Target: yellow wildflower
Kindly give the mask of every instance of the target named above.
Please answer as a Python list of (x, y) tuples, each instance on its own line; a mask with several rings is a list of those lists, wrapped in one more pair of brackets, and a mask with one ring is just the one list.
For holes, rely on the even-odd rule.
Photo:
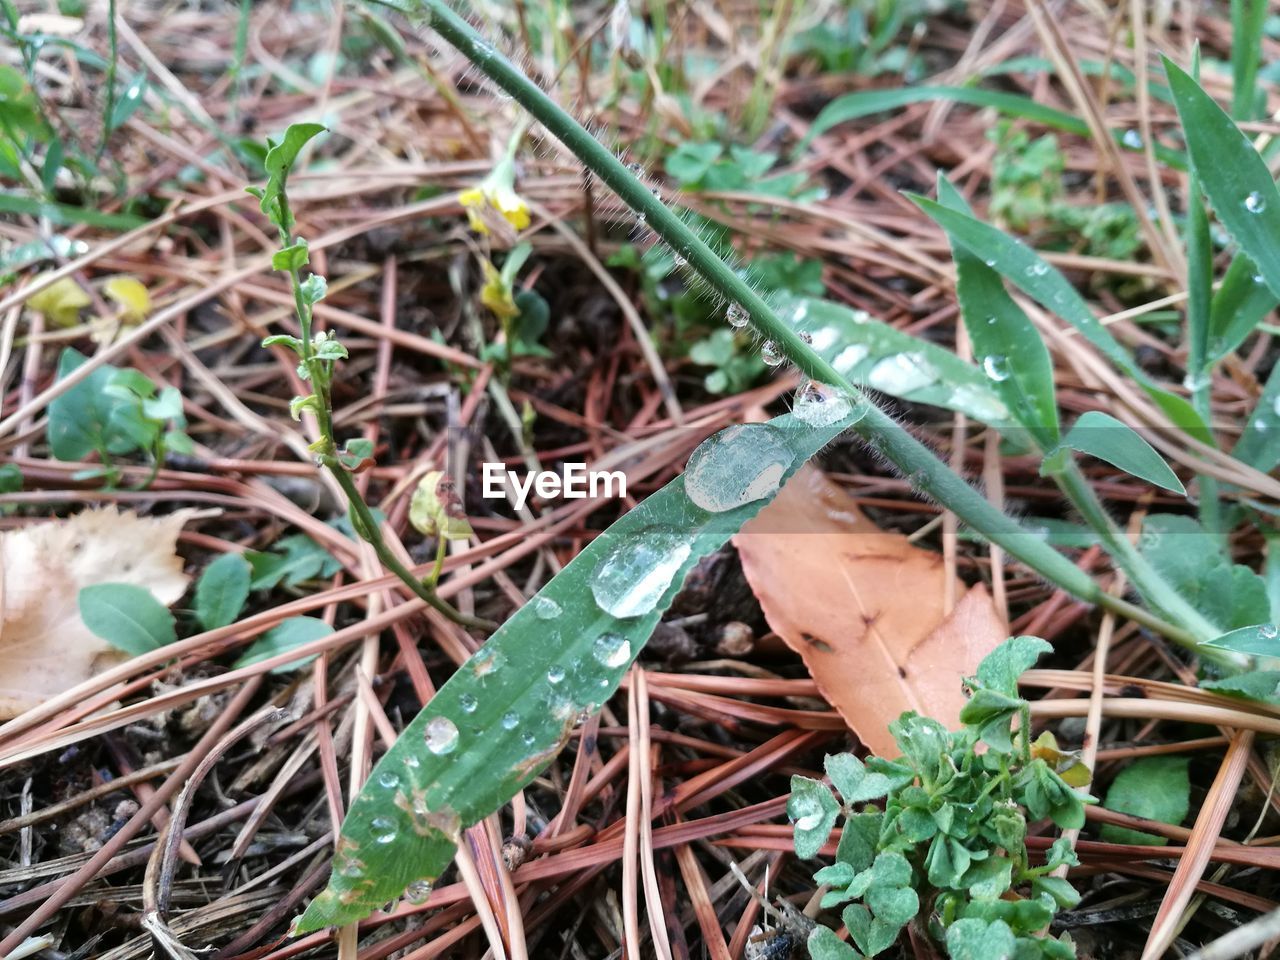
[[(499, 226), (504, 221), (517, 231), (528, 227), (531, 221), (529, 207), (514, 189), (514, 164), (509, 157), (500, 162), (481, 183), (460, 193), (459, 200), (466, 211), (471, 229), (480, 235), (490, 235), (492, 226)], [(502, 220), (497, 219), (493, 214), (497, 214)]]
[(62, 277), (45, 289), (31, 296), (27, 301), (30, 308), (43, 315), (46, 321), (55, 327), (67, 327), (75, 325), (78, 321), (80, 310), (89, 305), (91, 301), (87, 293), (70, 277)]
[(521, 312), (519, 307), (515, 304), (512, 286), (501, 273), (488, 259), (482, 261), (486, 280), (480, 292), (481, 302), (500, 318), (505, 320), (518, 316)]
[(146, 287), (134, 277), (122, 275), (113, 277), (107, 280), (103, 287), (105, 297), (118, 305), (118, 316), (123, 323), (130, 325), (140, 323), (151, 312), (151, 301)]

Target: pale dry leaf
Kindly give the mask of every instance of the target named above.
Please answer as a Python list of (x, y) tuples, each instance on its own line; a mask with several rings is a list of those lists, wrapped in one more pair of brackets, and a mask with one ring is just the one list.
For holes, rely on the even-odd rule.
[(163, 517), (143, 518), (112, 506), (84, 511), (70, 518), (37, 523), (0, 535), (0, 719), (10, 719), (127, 657), (90, 632), (80, 618), (77, 597), (83, 587), (104, 583), (125, 583), (147, 588), (162, 604), (171, 605), (184, 595), (189, 581), (175, 552), (176, 538), (193, 511), (179, 511)]
[(857, 507), (854, 500), (815, 468), (803, 467), (772, 502), (734, 538), (748, 579), (771, 628), (802, 658), (822, 693), (872, 752), (893, 757), (898, 751), (886, 727), (906, 709), (929, 715), (953, 729), (964, 701), (961, 679), (974, 673), (981, 658), (1007, 637), (1007, 627), (984, 587), (974, 586), (947, 616), (944, 606), (946, 572), (941, 555), (913, 546), (904, 535), (879, 530)]

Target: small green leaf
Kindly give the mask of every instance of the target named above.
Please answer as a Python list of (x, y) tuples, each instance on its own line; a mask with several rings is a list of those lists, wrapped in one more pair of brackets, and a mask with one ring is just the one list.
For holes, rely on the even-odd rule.
[(317, 274), (311, 274), (300, 285), (302, 295), (307, 305), (313, 305), (323, 299), (327, 293), (327, 282), (325, 277)]
[[(324, 621), (312, 617), (301, 616), (287, 619), (261, 636), (234, 664), (237, 669), (263, 661), (325, 637), (333, 633), (333, 627)], [(272, 668), (271, 673), (276, 674), (289, 672), (309, 663), (315, 657), (307, 657)]]
[(319, 360), (334, 361), (347, 358), (349, 355), (346, 347), (338, 340), (328, 337), (321, 340), (318, 336), (314, 342), (315, 355)]
[(291, 335), (283, 334), (275, 334), (267, 337), (263, 339), (261, 344), (264, 348), (276, 345), (282, 345), (294, 350), (300, 357), (302, 353), (303, 341), (299, 338)]
[(78, 593), (78, 604), (81, 618), (91, 632), (127, 653), (136, 656), (162, 647), (177, 641), (173, 615), (146, 588), (124, 583), (108, 583), (85, 587)]
[(244, 606), (250, 590), (251, 566), (243, 557), (234, 553), (225, 553), (208, 565), (197, 584), (195, 592), (195, 617), (205, 630), (211, 630), (228, 625), (236, 620)]
[(298, 270), (309, 262), (309, 247), (305, 239), (300, 239), (291, 245), (280, 250), (273, 254), (272, 261), (273, 270), (290, 271)]
[(282, 141), (278, 144), (268, 140), (269, 149), (264, 160), (264, 167), (269, 178), (266, 188), (248, 188), (249, 192), (259, 197), (262, 212), (286, 231), (291, 230), (293, 225), (292, 218), (286, 215), (284, 208), (276, 203), (284, 193), (288, 175), (299, 153), (309, 140), (326, 130), (323, 125), (312, 123), (296, 123), (288, 127)]
[(879, 811), (870, 811), (849, 816), (845, 820), (836, 852), (837, 861), (846, 864), (856, 872), (860, 872), (869, 868), (874, 860), (883, 817)]
[(1239, 628), (1207, 641), (1206, 645), (1245, 654), (1269, 657), (1280, 657), (1280, 631), (1274, 623), (1263, 623)]
[(1200, 687), (1230, 696), (1235, 696), (1280, 706), (1280, 671), (1270, 670), (1256, 670), (1234, 676), (1213, 680), (1201, 681)]
[(19, 492), (23, 489), (24, 479), (22, 471), (15, 463), (0, 464), (0, 494)]
[(815, 857), (828, 838), (841, 808), (830, 790), (821, 782), (794, 774), (791, 779), (791, 791), (787, 805), (787, 814), (793, 825), (796, 856), (802, 859), (810, 859)]
[(124, 124), (142, 104), (148, 88), (146, 74), (139, 74), (124, 90), (114, 104), (107, 124), (109, 131), (114, 131)]
[(1033, 879), (1032, 886), (1032, 893), (1038, 896), (1046, 895), (1053, 899), (1059, 908), (1069, 910), (1077, 906), (1081, 899), (1081, 895), (1065, 878), (1050, 876), (1043, 876)]
[[(1137, 759), (1117, 775), (1107, 792), (1103, 806), (1108, 809), (1174, 825), (1180, 824), (1186, 817), (1189, 809), (1190, 785), (1188, 772), (1189, 758), (1174, 756), (1154, 756)], [(1104, 824), (1101, 829), (1102, 838), (1107, 842), (1164, 846), (1168, 840), (1147, 833)]]
[(828, 776), (847, 804), (864, 803), (884, 796), (892, 786), (890, 779), (882, 774), (869, 772), (861, 760), (851, 754), (826, 755), (825, 762), (825, 770)]
[(1024, 672), (1035, 664), (1039, 657), (1052, 651), (1052, 645), (1038, 637), (1024, 635), (1011, 638), (1003, 642), (983, 658), (977, 669), (976, 678), (983, 688), (1003, 693), (1012, 698), (1018, 698), (1018, 680)]
[(1010, 960), (1014, 955), (1015, 939), (1011, 928), (1002, 920), (987, 921), (974, 918), (966, 918), (955, 921), (946, 930), (946, 945), (951, 960)]
[(971, 864), (962, 877), (959, 886), (969, 890), (973, 898), (997, 898), (1010, 888), (1012, 881), (1012, 862), (1008, 857), (992, 856)]
[(862, 960), (862, 955), (842, 940), (829, 928), (819, 925), (811, 931), (806, 944), (810, 960)]
[(1186, 495), (1185, 487), (1165, 461), (1146, 440), (1125, 424), (1110, 415), (1097, 411), (1090, 411), (1081, 415), (1063, 440), (1061, 445), (1104, 461), (1134, 476), (1181, 495)]

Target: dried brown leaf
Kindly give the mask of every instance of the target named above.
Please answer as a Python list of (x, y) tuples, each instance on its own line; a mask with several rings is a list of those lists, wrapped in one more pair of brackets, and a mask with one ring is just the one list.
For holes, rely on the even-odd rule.
[(176, 538), (191, 511), (180, 511), (164, 517), (143, 518), (110, 506), (83, 512), (70, 518), (38, 523), (0, 535), (0, 719), (11, 718), (124, 659), (125, 655), (90, 632), (80, 619), (77, 596), (83, 587), (104, 583), (125, 583), (148, 588), (158, 600), (168, 606), (184, 595), (189, 579), (182, 571), (182, 559), (175, 554)]
[(746, 574), (772, 628), (803, 659), (817, 685), (867, 747), (878, 754), (892, 756), (898, 753), (886, 726), (905, 710), (915, 710), (955, 728), (964, 702), (961, 679), (974, 673), (981, 658), (1007, 636), (1007, 627), (983, 585), (970, 589), (948, 616), (944, 608), (946, 573), (941, 555), (913, 546), (905, 536), (880, 530), (858, 509), (854, 500), (817, 470), (806, 466), (735, 540)]

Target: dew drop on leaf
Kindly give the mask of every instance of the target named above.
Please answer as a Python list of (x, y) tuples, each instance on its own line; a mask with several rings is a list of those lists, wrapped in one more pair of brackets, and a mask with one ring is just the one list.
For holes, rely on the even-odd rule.
[(1267, 639), (1276, 639), (1280, 634), (1280, 628), (1273, 624), (1264, 624), (1259, 629), (1259, 633), (1262, 638)]
[(593, 655), (595, 660), (602, 665), (611, 668), (616, 668), (627, 663), (631, 656), (631, 646), (629, 640), (620, 634), (612, 632), (606, 632), (596, 639), (593, 646)]
[(1137, 130), (1130, 128), (1125, 131), (1122, 136), (1121, 141), (1124, 146), (1133, 149), (1141, 149), (1143, 142), (1140, 134)]
[(380, 786), (386, 789), (395, 789), (399, 784), (399, 777), (394, 773), (390, 771), (384, 771), (378, 774), (377, 780)]
[(666, 531), (648, 530), (617, 543), (603, 559), (592, 577), (591, 588), (595, 602), (608, 614), (623, 619), (642, 616), (654, 608), (691, 552), (691, 544), (684, 538)]
[(1245, 209), (1250, 213), (1256, 214), (1262, 212), (1266, 207), (1266, 200), (1257, 190), (1249, 193), (1244, 202)]
[(553, 684), (557, 684), (565, 680), (566, 672), (562, 666), (556, 665), (547, 670), (547, 681)]
[(444, 755), (453, 751), (457, 744), (459, 736), (458, 731), (454, 723), (446, 717), (440, 716), (431, 719), (426, 727), (425, 739), (428, 750), (437, 755)]
[(867, 377), (867, 381), (872, 387), (894, 395), (902, 395), (927, 386), (937, 381), (937, 372), (922, 355), (915, 353), (898, 353), (883, 358), (873, 366)]
[(695, 505), (711, 513), (720, 513), (766, 497), (776, 492), (795, 457), (778, 429), (764, 422), (732, 426), (709, 437), (691, 455), (684, 474), (685, 492)]
[(519, 724), (519, 718), (518, 714), (512, 711), (504, 714), (501, 720), (501, 723), (504, 729), (509, 730), (513, 729)]
[(798, 397), (793, 411), (796, 417), (811, 426), (818, 427), (828, 426), (848, 416), (851, 410), (851, 405), (847, 397), (841, 392), (829, 386), (811, 382), (804, 387)]
[(730, 303), (726, 312), (726, 320), (733, 328), (741, 328), (747, 325), (749, 317), (748, 312), (736, 303)]
[(562, 609), (558, 603), (548, 597), (537, 595), (530, 601), (535, 617), (541, 620), (553, 620), (560, 616)]
[(1004, 356), (995, 354), (984, 357), (982, 363), (984, 372), (989, 379), (998, 382), (1006, 380), (1010, 373), (1007, 360)]
[(430, 895), (432, 890), (432, 884), (426, 880), (415, 880), (408, 885), (405, 892), (405, 898), (412, 904), (418, 905), (426, 902)]
[(375, 817), (370, 823), (374, 838), (379, 844), (388, 844), (393, 842), (397, 835), (397, 829), (394, 821), (386, 817)]
[(459, 698), (459, 705), (462, 710), (469, 714), (474, 712), (478, 706), (477, 698), (473, 695), (468, 693), (462, 693)]

